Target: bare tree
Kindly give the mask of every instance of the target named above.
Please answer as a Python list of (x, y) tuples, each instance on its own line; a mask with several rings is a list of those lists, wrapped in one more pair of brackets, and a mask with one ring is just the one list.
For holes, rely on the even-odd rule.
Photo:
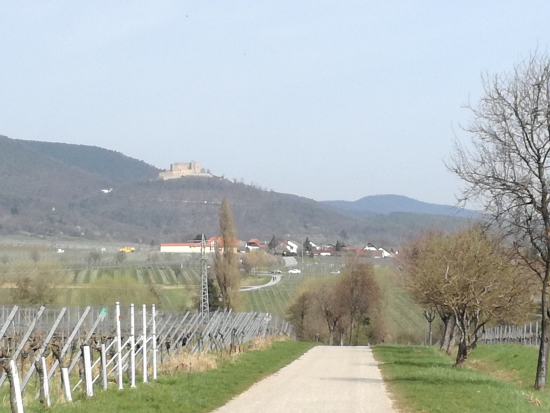
[(39, 252), (38, 248), (34, 248), (30, 251), (30, 255), (29, 253), (31, 259), (35, 264), (35, 266), (40, 259), (40, 250)]
[(311, 310), (312, 309), (313, 293), (309, 291), (305, 291), (297, 295), (296, 299), (292, 301), (287, 310), (287, 320), (293, 325), (295, 334), (299, 340), (306, 340), (307, 334), (306, 317)]
[(377, 303), (380, 297), (379, 289), (374, 277), (374, 269), (372, 265), (364, 263), (360, 263), (356, 257), (350, 257), (346, 259), (345, 268), (342, 272), (337, 281), (335, 291), (337, 295), (337, 299), (347, 315), (349, 331), (349, 343), (352, 344), (353, 332), (354, 325), (358, 325), (362, 317), (367, 314), (369, 308)]
[(452, 234), (431, 233), (418, 242), (413, 254), (406, 250), (404, 273), (406, 285), (416, 299), (423, 305), (441, 308), (453, 315), (459, 334), (459, 342), (456, 363), (461, 365), (467, 358), (469, 353), (476, 347), (479, 336), (486, 324), (495, 320), (519, 321), (528, 314), (533, 307), (531, 300), (529, 279), (521, 274), (521, 267), (516, 266), (502, 248), (499, 242), (485, 233), (478, 227), (474, 226)]
[(517, 253), (540, 282), (541, 341), (538, 358), (535, 389), (543, 389), (547, 384), (547, 364), (550, 346), (550, 330), (548, 304), (550, 273), (550, 158), (550, 59), (548, 55), (534, 53), (529, 58), (517, 65), (512, 73), (483, 78), (484, 93), (477, 107), (470, 107), (474, 118), (466, 130), (472, 134), (472, 147), (468, 149), (457, 143), (449, 168), (467, 183), (460, 200), (476, 200), (482, 204), (486, 213), (514, 239)]
[(235, 250), (237, 241), (236, 237), (237, 233), (229, 203), (226, 197), (224, 198), (219, 211), (221, 245), (217, 245), (216, 252), (214, 258), (214, 270), (222, 298), (222, 306), (225, 308), (236, 308), (238, 299), (240, 286), (240, 280), (239, 259)]
[(314, 298), (317, 304), (321, 314), (325, 321), (329, 332), (329, 337), (328, 344), (331, 345), (334, 343), (334, 335), (342, 317), (346, 317), (346, 309), (341, 304), (341, 302), (334, 293), (335, 284), (334, 280), (322, 280), (314, 293)]

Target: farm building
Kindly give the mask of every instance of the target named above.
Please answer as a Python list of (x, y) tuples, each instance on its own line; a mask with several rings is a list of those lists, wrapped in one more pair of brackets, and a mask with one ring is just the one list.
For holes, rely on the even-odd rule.
[(188, 242), (186, 243), (165, 243), (161, 244), (160, 252), (175, 253), (201, 253), (201, 242)]
[[(165, 243), (161, 244), (161, 252), (172, 253), (201, 253), (201, 241), (194, 241), (193, 242), (177, 243)], [(206, 243), (206, 253), (214, 253), (218, 246), (223, 254), (223, 242), (222, 238), (218, 237), (211, 237)], [(230, 243), (234, 252), (236, 253), (239, 241), (237, 239), (233, 239)]]

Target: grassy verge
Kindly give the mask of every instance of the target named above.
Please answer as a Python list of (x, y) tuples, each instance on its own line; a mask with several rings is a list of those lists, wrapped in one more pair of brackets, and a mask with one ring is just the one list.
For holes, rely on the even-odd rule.
[(473, 368), (486, 373), (498, 379), (512, 382), (520, 389), (527, 393), (532, 394), (532, 398), (538, 400), (546, 409), (550, 410), (550, 388), (544, 391), (535, 391), (533, 388), (535, 380), (537, 360), (538, 356), (538, 347), (507, 344), (500, 345), (482, 346), (477, 347), (468, 360), (468, 365)]
[[(532, 392), (520, 387), (512, 381), (501, 380), (487, 373), (470, 368), (453, 368), (451, 359), (435, 349), (417, 346), (374, 346), (376, 360), (382, 362), (381, 369), (386, 382), (395, 399), (397, 406), (407, 412), (438, 413), (459, 413), (482, 412), (517, 413), (542, 411), (536, 400), (540, 399), (543, 408), (548, 408), (548, 404), (539, 397), (547, 395)], [(482, 353), (478, 347), (474, 352)], [(490, 352), (495, 346), (486, 350)], [(533, 363), (528, 367), (533, 368)]]
[[(99, 391), (93, 398), (80, 400), (53, 408), (48, 412), (84, 412), (90, 413), (131, 412), (135, 413), (146, 412), (208, 412), (224, 404), (235, 396), (241, 393), (254, 383), (275, 372), (300, 356), (315, 344), (291, 341), (275, 342), (271, 348), (263, 351), (251, 351), (232, 361), (225, 361), (217, 369), (200, 372), (171, 374), (159, 376), (158, 381), (145, 385), (138, 385), (136, 389), (126, 389), (120, 392), (115, 388), (111, 388), (105, 391)], [(39, 411), (26, 409), (26, 411)]]

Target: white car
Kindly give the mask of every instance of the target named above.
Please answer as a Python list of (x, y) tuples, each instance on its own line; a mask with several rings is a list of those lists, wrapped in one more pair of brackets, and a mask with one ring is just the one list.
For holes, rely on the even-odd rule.
[(289, 270), (288, 273), (291, 274), (300, 274), (301, 272), (301, 270), (297, 269), (291, 269), (293, 270)]

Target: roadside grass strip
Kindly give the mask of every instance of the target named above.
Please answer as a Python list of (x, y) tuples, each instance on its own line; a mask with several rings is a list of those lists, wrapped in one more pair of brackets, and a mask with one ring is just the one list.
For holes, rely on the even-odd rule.
[(468, 365), (475, 369), (488, 374), (500, 380), (511, 381), (526, 394), (534, 403), (539, 404), (548, 411), (550, 411), (550, 389), (547, 385), (547, 390), (543, 391), (535, 391), (533, 387), (535, 379), (537, 359), (538, 357), (538, 347), (534, 346), (527, 346), (512, 344), (500, 344), (498, 345), (482, 345), (477, 347), (468, 359)]
[[(256, 382), (275, 372), (296, 359), (312, 348), (315, 344), (288, 340), (281, 342), (274, 342), (271, 348), (259, 351), (249, 351), (237, 358), (223, 361), (219, 364), (218, 368), (201, 372), (179, 373), (160, 375), (157, 381), (146, 384), (138, 384), (136, 388), (119, 391), (114, 383), (106, 391), (98, 391), (92, 399), (83, 397), (75, 401), (49, 409), (46, 411), (68, 413), (85, 411), (89, 413), (130, 412), (134, 413), (165, 412), (173, 413), (209, 412), (224, 404), (247, 389)], [(27, 410), (37, 412), (42, 410)]]
[[(519, 387), (512, 381), (500, 380), (487, 373), (468, 367), (458, 368), (452, 366), (452, 359), (439, 351), (436, 347), (431, 348), (418, 346), (378, 345), (373, 347), (375, 358), (382, 363), (380, 367), (384, 378), (397, 407), (406, 412), (439, 413), (477, 413), (484, 412), (515, 413), (548, 411), (547, 394)], [(528, 363), (524, 367), (530, 369), (533, 381), (535, 363)], [(488, 346), (488, 353), (496, 346)], [(523, 360), (517, 362), (523, 365)], [(474, 354), (480, 349), (476, 348)]]

